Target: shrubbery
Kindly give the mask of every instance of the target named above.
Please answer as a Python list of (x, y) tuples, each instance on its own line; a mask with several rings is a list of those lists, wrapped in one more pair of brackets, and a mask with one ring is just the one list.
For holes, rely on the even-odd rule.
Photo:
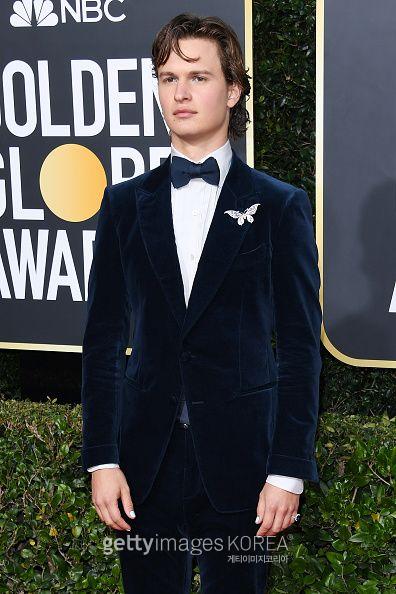
[[(81, 406), (60, 405), (55, 402), (35, 403), (8, 400), (0, 402), (0, 489), (0, 576), (0, 592), (107, 592), (121, 592), (121, 580), (117, 553), (107, 556), (103, 553), (103, 537), (114, 535), (111, 529), (102, 524), (90, 500), (90, 476), (82, 472), (80, 461), (81, 433)], [(317, 458), (322, 481), (320, 485), (307, 483), (301, 501), (302, 524), (280, 534), (287, 535), (287, 563), (271, 564), (269, 593), (305, 593), (350, 592), (373, 594), (378, 592), (393, 594), (396, 584), (392, 562), (395, 558), (394, 542), (396, 518), (394, 502), (396, 469), (395, 420), (384, 417), (364, 418), (326, 413), (321, 418), (318, 431)]]

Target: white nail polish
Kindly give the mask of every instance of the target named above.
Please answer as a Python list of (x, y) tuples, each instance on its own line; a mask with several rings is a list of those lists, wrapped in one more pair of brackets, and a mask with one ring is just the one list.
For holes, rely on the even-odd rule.
[(135, 518), (136, 516), (135, 512), (132, 510), (130, 512), (130, 516), (131, 518)]
[(260, 523), (261, 519), (259, 515), (257, 516), (256, 517), (255, 522), (256, 524)]

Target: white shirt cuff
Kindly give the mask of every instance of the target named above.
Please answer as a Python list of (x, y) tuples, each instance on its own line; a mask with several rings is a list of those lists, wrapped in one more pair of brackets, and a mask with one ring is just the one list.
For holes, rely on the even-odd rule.
[(88, 468), (87, 471), (89, 472), (93, 472), (93, 471), (105, 468), (119, 468), (119, 465), (115, 463), (107, 463), (105, 464), (98, 465)]
[(267, 476), (266, 482), (270, 483), (270, 484), (296, 494), (301, 494), (304, 489), (304, 483), (302, 479), (298, 478), (280, 475), (275, 475), (271, 474)]

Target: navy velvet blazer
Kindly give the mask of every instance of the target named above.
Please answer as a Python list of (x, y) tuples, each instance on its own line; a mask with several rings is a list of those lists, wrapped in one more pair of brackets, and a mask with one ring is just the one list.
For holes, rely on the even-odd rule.
[[(110, 462), (119, 463), (127, 479), (134, 503), (142, 503), (149, 493), (164, 454), (178, 410), (180, 395), (185, 394), (199, 468), (211, 503), (219, 511), (231, 512), (254, 508), (268, 474), (289, 475), (312, 481), (319, 481), (315, 457), (315, 443), (319, 398), (321, 309), (319, 299), (320, 277), (310, 201), (305, 191), (248, 166), (233, 152), (232, 164), (219, 197), (186, 308), (172, 221), (170, 185), (170, 157), (154, 170), (106, 188), (100, 208), (88, 288), (87, 314), (82, 353), (83, 468)], [(246, 220), (242, 225), (223, 211), (231, 209), (241, 211), (260, 202), (252, 224)], [(134, 324), (132, 353), (125, 366), (131, 318)], [(276, 349), (271, 343), (273, 332), (276, 337)]]

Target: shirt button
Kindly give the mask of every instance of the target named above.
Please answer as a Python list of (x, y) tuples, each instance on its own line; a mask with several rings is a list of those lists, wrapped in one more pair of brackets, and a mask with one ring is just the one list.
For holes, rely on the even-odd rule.
[(193, 260), (195, 259), (195, 255), (194, 254), (190, 254), (190, 259)]
[(192, 213), (195, 217), (196, 216), (200, 214), (200, 211), (196, 209), (193, 209)]

